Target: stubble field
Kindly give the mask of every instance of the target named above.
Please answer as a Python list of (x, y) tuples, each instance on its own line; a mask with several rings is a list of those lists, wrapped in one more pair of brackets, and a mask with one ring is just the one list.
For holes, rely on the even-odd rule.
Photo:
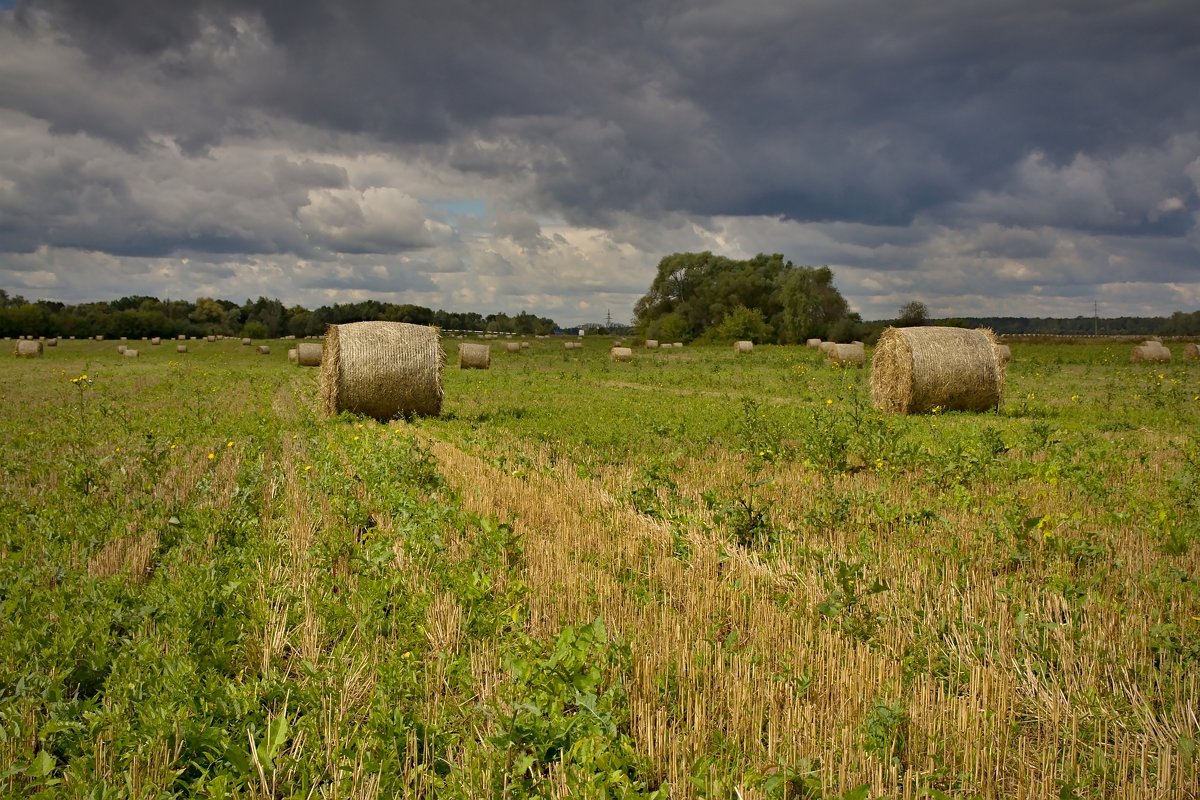
[(638, 350), (628, 365), (607, 360), (608, 339), (589, 339), (581, 351), (544, 339), (515, 354), (493, 345), (490, 371), (458, 370), (455, 339), (448, 339), (443, 416), (406, 423), (316, 416), (316, 370), (291, 367), (282, 341), (265, 357), (233, 341), (143, 348), (137, 360), (117, 356), (115, 342), (63, 342), (40, 359), (0, 359), (0, 788), (5, 795), (57, 797), (1024, 797), (1200, 797), (1200, 362), (1129, 365), (1129, 344), (1016, 344), (999, 413), (884, 417), (870, 408), (867, 370), (829, 368), (810, 348)]

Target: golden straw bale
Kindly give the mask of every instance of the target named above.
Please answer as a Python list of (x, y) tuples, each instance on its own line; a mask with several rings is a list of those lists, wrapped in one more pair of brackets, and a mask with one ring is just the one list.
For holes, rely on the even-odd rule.
[(205, 337), (205, 341), (208, 342), (216, 342), (218, 338), (214, 335), (208, 335), (206, 336)]
[(58, 347), (58, 338), (54, 337), (46, 339), (44, 343), (45, 347)]
[(133, 358), (137, 358), (139, 355), (139, 351), (135, 349), (127, 348), (123, 352), (123, 357)]
[(996, 344), (996, 351), (997, 357), (1004, 363), (1011, 361), (1011, 350), (1009, 346), (1005, 344)]
[(824, 355), (828, 356), (833, 349), (836, 348), (836, 343), (831, 341), (822, 341), (818, 346), (818, 347)]
[(527, 349), (530, 347), (530, 343), (526, 342), (520, 342), (520, 346), (519, 344), (520, 349)]
[(323, 355), (323, 345), (318, 343), (300, 343), (297, 347), (297, 362), (299, 366), (306, 367), (319, 367), (321, 363)]
[(753, 352), (754, 345), (752, 341), (745, 340), (735, 341), (734, 346), (734, 352), (738, 354)]
[(659, 340), (647, 339), (643, 345), (648, 349), (655, 349), (659, 348)]
[(176, 349), (176, 353), (188, 353), (188, 346), (185, 344), (177, 344)]
[(1184, 346), (1182, 354), (1183, 360), (1200, 360), (1200, 347), (1195, 343), (1190, 343)]
[(97, 341), (103, 341), (104, 337), (103, 335), (96, 335), (92, 338)]
[(289, 362), (294, 363), (298, 363), (298, 354), (296, 348), (290, 348), (287, 352)]
[(810, 348), (818, 348), (822, 345), (822, 340), (818, 338), (810, 338), (806, 340), (806, 346)]
[(158, 346), (162, 343), (160, 337), (154, 337), (150, 339), (150, 344), (153, 346)]
[(320, 396), (323, 413), (330, 416), (346, 410), (382, 420), (410, 414), (438, 416), (443, 398), (442, 371), (445, 358), (438, 328), (395, 322), (371, 321), (329, 326), (320, 371)]
[(626, 347), (619, 347), (615, 346), (611, 348), (610, 353), (612, 360), (620, 362), (627, 362), (632, 361), (633, 355), (632, 348)]
[(261, 345), (257, 347), (257, 353), (263, 355), (269, 355), (271, 351), (270, 350), (270, 346), (266, 345)]
[(865, 363), (865, 353), (864, 346), (860, 343), (853, 343), (849, 344), (835, 344), (828, 353), (828, 359), (831, 364), (839, 366), (850, 366), (863, 367)]
[(241, 342), (242, 346), (249, 346), (252, 344), (252, 340), (249, 338), (243, 338)]
[(117, 352), (120, 354), (124, 354), (127, 349), (127, 345), (118, 345), (117, 348)]
[(464, 342), (459, 344), (459, 369), (490, 369), (490, 345)]
[(506, 351), (511, 353), (515, 352), (519, 352), (521, 348), (519, 343), (513, 342), (506, 342), (505, 347)]
[(910, 328), (887, 328), (880, 337), (873, 356), (871, 374), (871, 392), (874, 405), (884, 411), (896, 413), (920, 413), (935, 409), (980, 411), (998, 407), (1002, 396), (1005, 376), (1004, 365), (997, 356), (994, 333), (985, 329), (975, 330), (947, 327), (914, 327)]
[(39, 341), (23, 340), (18, 340), (14, 352), (15, 356), (21, 358), (37, 358), (43, 356), (43, 343)]
[(1171, 361), (1171, 354), (1168, 348), (1156, 341), (1147, 341), (1141, 345), (1135, 346), (1132, 350), (1130, 359), (1132, 363), (1150, 362), (1153, 363), (1166, 363)]

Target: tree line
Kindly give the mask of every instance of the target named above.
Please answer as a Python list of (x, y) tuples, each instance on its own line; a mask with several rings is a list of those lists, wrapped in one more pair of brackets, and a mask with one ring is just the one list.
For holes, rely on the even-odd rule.
[(552, 333), (557, 327), (553, 320), (522, 312), (516, 315), (437, 311), (422, 306), (372, 301), (324, 306), (311, 311), (300, 305), (286, 306), (278, 300), (261, 297), (238, 304), (231, 301), (204, 297), (194, 301), (161, 299), (145, 296), (129, 296), (114, 300), (71, 305), (49, 300), (30, 301), (0, 289), (0, 336), (30, 335), (89, 338), (97, 335), (128, 338), (221, 335), (263, 338), (322, 336), (328, 325), (370, 320), (394, 321), (437, 326), (443, 329), (538, 335)]

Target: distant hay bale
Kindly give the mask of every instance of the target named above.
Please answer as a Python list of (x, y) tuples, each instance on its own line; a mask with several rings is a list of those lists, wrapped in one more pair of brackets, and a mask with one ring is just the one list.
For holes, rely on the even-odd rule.
[(633, 355), (632, 348), (626, 347), (619, 347), (615, 346), (611, 348), (610, 353), (612, 360), (619, 362), (627, 362), (632, 361)]
[(672, 348), (682, 348), (684, 347), (684, 343), (682, 342), (675, 342), (671, 344)]
[(810, 348), (818, 348), (822, 345), (822, 340), (818, 338), (810, 338), (806, 340), (806, 346)]
[(45, 347), (58, 347), (58, 340), (55, 336), (50, 338), (46, 339), (44, 343)]
[(459, 369), (490, 369), (490, 345), (480, 344), (463, 342), (459, 344)]
[(323, 412), (329, 416), (345, 411), (363, 414), (379, 420), (386, 420), (403, 415), (437, 416), (440, 412), (443, 398), (442, 375), (444, 357), (438, 328), (395, 322), (371, 321), (329, 326), (321, 365), (319, 394)]
[(127, 348), (123, 352), (124, 357), (131, 358), (137, 358), (139, 355), (139, 351), (135, 349)]
[(505, 347), (506, 351), (510, 353), (519, 352), (521, 348), (519, 343), (513, 342), (506, 342)]
[(647, 339), (643, 345), (648, 349), (655, 349), (659, 348), (659, 340)]
[(1144, 362), (1157, 363), (1166, 363), (1171, 361), (1171, 354), (1168, 348), (1156, 341), (1147, 341), (1141, 345), (1135, 346), (1132, 350), (1130, 359), (1132, 363), (1140, 363)]
[(271, 351), (270, 346), (266, 345), (261, 345), (257, 347), (257, 353), (263, 355), (269, 355)]
[(1005, 376), (1004, 365), (997, 356), (994, 335), (989, 329), (971, 330), (959, 328), (931, 327), (887, 328), (880, 337), (873, 356), (871, 372), (871, 394), (874, 405), (885, 412), (900, 413), (921, 413), (934, 409), (982, 411), (997, 407), (1002, 397)]
[(15, 356), (21, 358), (35, 358), (42, 357), (43, 353), (43, 343), (39, 341), (23, 340), (18, 340), (14, 352)]
[(290, 348), (287, 352), (289, 362), (294, 363), (298, 363), (298, 354), (296, 348)]
[(127, 351), (127, 346), (125, 345), (119, 345), (118, 344), (117, 349), (118, 354), (123, 354)]
[(188, 353), (188, 346), (185, 344), (177, 344), (176, 349), (176, 353)]
[(735, 342), (733, 346), (735, 353), (739, 354), (752, 352), (754, 348), (753, 342), (748, 340), (741, 340)]
[(853, 343), (849, 344), (835, 344), (828, 354), (829, 363), (840, 366), (853, 366), (862, 367), (865, 363), (865, 353), (864, 346), (860, 343)]
[(252, 344), (252, 340), (249, 338), (243, 338), (241, 342), (242, 346), (249, 346)]
[(319, 367), (321, 363), (323, 355), (323, 345), (316, 343), (302, 343), (297, 346), (297, 362), (299, 366), (308, 367)]
[(1011, 350), (1009, 346), (1005, 344), (996, 344), (996, 356), (1004, 363), (1011, 361)]
[(836, 348), (837, 343), (830, 341), (821, 341), (818, 347), (824, 355), (828, 356), (833, 349)]
[(528, 349), (531, 345), (527, 342), (520, 342), (520, 346), (519, 344), (520, 349)]
[(1195, 343), (1189, 343), (1184, 348), (1182, 354), (1183, 360), (1200, 360), (1200, 346)]
[(182, 341), (186, 341), (187, 338), (185, 334), (180, 334), (178, 335), (177, 336), (177, 340)]
[(150, 339), (150, 344), (153, 346), (158, 346), (162, 343), (160, 337), (154, 337)]
[(218, 338), (214, 335), (208, 335), (204, 338), (206, 342), (216, 342)]
[(104, 337), (103, 335), (95, 335), (93, 340), (99, 341), (103, 341)]

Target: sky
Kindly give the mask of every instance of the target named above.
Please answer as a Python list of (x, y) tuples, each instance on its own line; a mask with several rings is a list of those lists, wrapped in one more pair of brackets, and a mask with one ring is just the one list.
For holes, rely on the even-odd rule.
[(925, 302), (932, 316), (1162, 315), (1200, 309), (1200, 8), (1194, 0), (911, 0), (549, 0), (398, 2), (359, 0), (0, 0), (0, 289), (70, 303), (132, 295), (243, 300), (265, 296), (308, 307), (370, 299), (481, 313), (529, 311), (568, 324), (628, 320), (663, 255), (706, 250), (736, 258), (777, 252), (799, 265), (829, 265), (841, 292), (865, 319), (887, 319), (911, 299)]

